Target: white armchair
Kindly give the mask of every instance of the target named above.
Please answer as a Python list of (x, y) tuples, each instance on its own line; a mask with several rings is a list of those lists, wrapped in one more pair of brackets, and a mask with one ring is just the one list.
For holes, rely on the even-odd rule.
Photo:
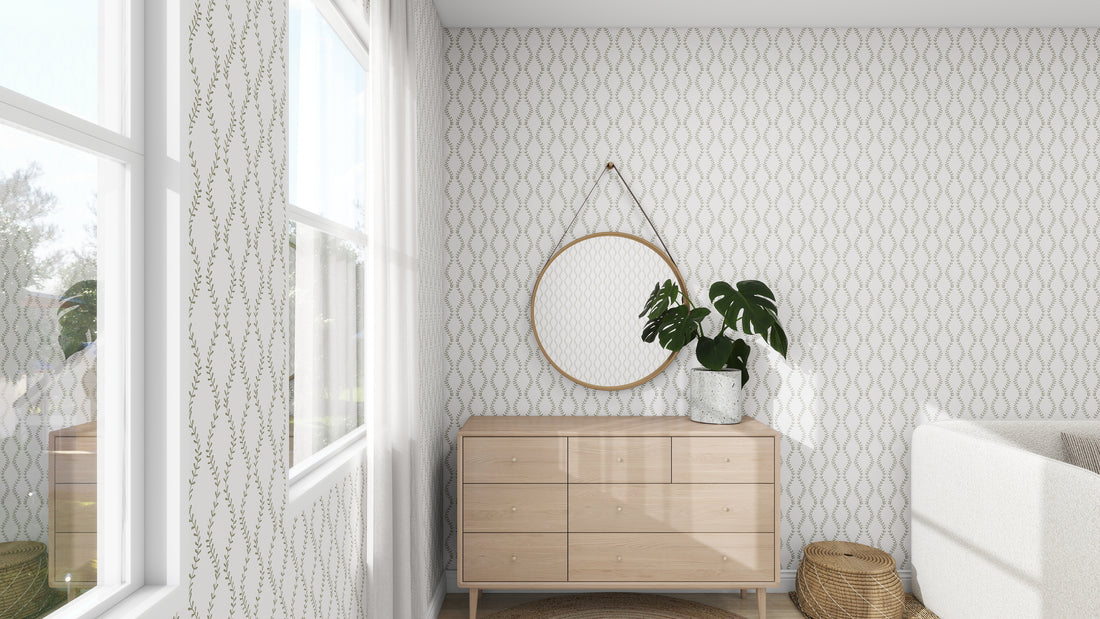
[(943, 619), (1024, 618), (1074, 619), (1096, 618), (1100, 612), (1100, 475), (1066, 463), (1060, 432), (1100, 437), (1100, 421), (948, 421), (919, 426), (914, 433), (912, 457), (912, 554), (914, 594)]

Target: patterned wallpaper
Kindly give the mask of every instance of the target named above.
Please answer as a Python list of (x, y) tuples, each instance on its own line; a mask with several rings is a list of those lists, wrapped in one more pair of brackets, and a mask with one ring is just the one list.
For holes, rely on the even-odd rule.
[[(188, 80), (187, 135), (189, 175), (187, 328), (188, 352), (187, 468), (188, 598), (180, 617), (361, 617), (365, 606), (366, 572), (362, 543), (366, 530), (366, 470), (358, 465), (311, 501), (293, 505), (288, 502), (286, 459), (287, 410), (286, 201), (286, 2), (222, 2), (194, 0), (186, 23)], [(422, 335), (420, 445), (425, 451), (415, 478), (415, 527), (432, 535), (415, 535), (413, 608), (423, 615), (443, 570), (442, 502), (444, 442), (442, 351), (444, 346), (442, 109), (443, 31), (430, 0), (412, 1), (418, 59), (418, 161)]]
[(286, 527), (288, 402), (286, 174), (286, 6), (284, 2), (222, 3), (211, 0), (195, 0), (186, 18), (185, 113), (186, 122), (185, 159), (186, 255), (190, 260), (185, 279), (187, 349), (184, 353), (186, 499), (187, 615), (194, 617), (271, 617), (281, 607), (284, 580), (292, 573), (291, 543), (313, 548), (315, 541), (288, 539)]
[[(447, 530), (450, 568), (454, 568), (454, 445), (456, 431), (469, 415), (653, 415), (686, 413), (686, 353), (656, 380), (636, 389), (607, 393), (580, 387), (556, 373), (539, 353), (528, 321), (529, 296), (540, 267), (603, 163), (614, 160), (652, 215), (696, 298), (715, 280), (762, 279), (775, 290), (791, 347), (786, 361), (755, 346), (753, 376), (745, 394), (745, 411), (783, 431), (782, 568), (795, 568), (805, 543), (823, 539), (848, 539), (881, 547), (909, 567), (909, 447), (912, 428), (928, 418), (1095, 418), (1100, 416), (1100, 181), (1100, 31), (1057, 29), (456, 29), (447, 31), (447, 377), (449, 468)], [(612, 229), (646, 235), (644, 223), (613, 179), (605, 182), (572, 236)]]
[(331, 619), (358, 619), (364, 615), (367, 573), (362, 552), (366, 529), (365, 493), (367, 480), (365, 467), (357, 467), (338, 483), (331, 486), (323, 497), (301, 507), (301, 511), (291, 517), (287, 534), (286, 579), (276, 617), (313, 617)]
[[(4, 343), (0, 347), (0, 541), (26, 540), (48, 543), (49, 462), (48, 439), (51, 431), (96, 420), (96, 345), (89, 346), (65, 360), (58, 345), (57, 299), (42, 303), (25, 289), (16, 269), (5, 268), (0, 277), (0, 333), (4, 333)], [(0, 265), (18, 264), (0, 256)]]

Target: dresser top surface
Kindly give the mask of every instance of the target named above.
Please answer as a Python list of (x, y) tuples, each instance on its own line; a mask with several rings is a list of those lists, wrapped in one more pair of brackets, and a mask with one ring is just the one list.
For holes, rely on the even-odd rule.
[(687, 416), (613, 416), (591, 417), (565, 416), (471, 416), (459, 430), (459, 436), (688, 436), (780, 436), (778, 431), (750, 417), (743, 417), (740, 424), (718, 425), (693, 422)]

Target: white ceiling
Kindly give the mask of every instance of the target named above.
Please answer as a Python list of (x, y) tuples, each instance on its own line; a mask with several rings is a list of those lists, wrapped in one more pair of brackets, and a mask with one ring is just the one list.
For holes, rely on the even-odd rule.
[(955, 26), (1100, 26), (1100, 0), (703, 0), (434, 0), (443, 25), (457, 27), (536, 27), (723, 26), (766, 27)]

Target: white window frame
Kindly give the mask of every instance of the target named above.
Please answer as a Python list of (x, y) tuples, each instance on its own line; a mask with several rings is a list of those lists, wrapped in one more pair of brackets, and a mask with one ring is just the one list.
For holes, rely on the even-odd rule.
[[(294, 504), (313, 496), (312, 490), (321, 485), (331, 476), (339, 472), (365, 448), (368, 423), (365, 418), (362, 424), (289, 468), (288, 476), (290, 504)], [(361, 6), (346, 0), (301, 0), (305, 2), (311, 2), (367, 74), (369, 93), (370, 87), (370, 70), (368, 38), (368, 22)], [(302, 208), (292, 203), (288, 203), (288, 222), (302, 224), (328, 235), (356, 244), (366, 249), (370, 242), (367, 234)], [(370, 172), (370, 146), (368, 142), (365, 146), (368, 180)], [(364, 103), (368, 108), (368, 127), (370, 126), (369, 96)], [(367, 286), (365, 281), (361, 294), (365, 295)], [(369, 208), (369, 199), (363, 208)], [(365, 367), (361, 370), (365, 373), (369, 370)]]
[[(158, 398), (163, 408), (163, 393), (147, 393), (145, 389), (145, 209), (147, 188), (145, 154), (145, 3), (140, 0), (110, 0), (100, 6), (101, 14), (116, 14), (120, 21), (102, 20), (109, 29), (121, 23), (130, 36), (114, 31), (100, 32), (101, 45), (120, 45), (124, 68), (117, 78), (129, 91), (122, 110), (122, 129), (119, 133), (14, 91), (0, 86), (0, 123), (125, 165), (128, 190), (118, 218), (98, 216), (97, 267), (107, 285), (100, 289), (99, 330), (120, 345), (98, 349), (98, 409), (122, 412), (98, 416), (97, 467), (101, 479), (110, 481), (97, 486), (97, 585), (49, 615), (51, 619), (99, 615), (132, 595), (146, 583), (144, 465), (145, 424), (143, 411)], [(164, 535), (163, 522), (157, 532)]]

